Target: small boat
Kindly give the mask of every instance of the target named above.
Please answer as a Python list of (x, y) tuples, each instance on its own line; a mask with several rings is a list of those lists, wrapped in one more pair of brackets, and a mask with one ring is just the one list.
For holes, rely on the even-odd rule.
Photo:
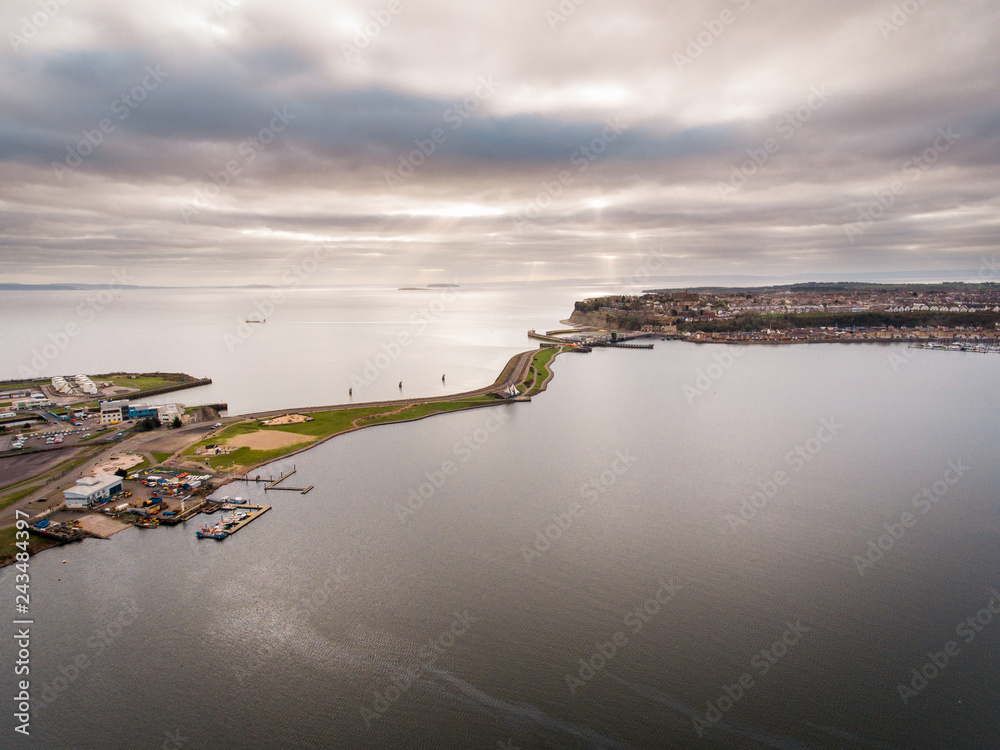
[(228, 536), (228, 532), (224, 530), (221, 526), (217, 525), (203, 524), (205, 525), (200, 526), (196, 532), (196, 537), (200, 539), (213, 538), (211, 539), (222, 540)]

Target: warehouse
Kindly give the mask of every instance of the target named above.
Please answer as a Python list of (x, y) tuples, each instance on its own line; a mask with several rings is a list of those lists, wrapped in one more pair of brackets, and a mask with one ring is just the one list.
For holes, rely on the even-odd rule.
[(114, 475), (101, 475), (96, 477), (87, 477), (78, 479), (75, 487), (64, 491), (64, 496), (67, 508), (79, 508), (90, 507), (105, 501), (122, 490), (122, 477)]

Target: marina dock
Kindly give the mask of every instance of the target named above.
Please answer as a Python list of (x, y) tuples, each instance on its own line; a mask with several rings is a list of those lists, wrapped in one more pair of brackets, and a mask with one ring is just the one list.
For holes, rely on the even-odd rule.
[(215, 524), (204, 524), (197, 529), (196, 536), (200, 539), (215, 539), (220, 541), (234, 534), (268, 511), (273, 506), (261, 506), (235, 505), (226, 503), (221, 506), (224, 511), (248, 511), (246, 516), (238, 520), (232, 520), (234, 515)]
[(271, 490), (294, 491), (305, 495), (314, 488), (314, 484), (307, 487), (277, 486), (291, 475), (296, 473), (297, 469), (293, 466), (293, 469), (282, 474), (277, 478), (270, 477), (266, 478), (262, 478), (258, 476), (251, 478), (247, 476), (243, 477), (242, 481), (258, 483), (265, 483), (264, 492)]

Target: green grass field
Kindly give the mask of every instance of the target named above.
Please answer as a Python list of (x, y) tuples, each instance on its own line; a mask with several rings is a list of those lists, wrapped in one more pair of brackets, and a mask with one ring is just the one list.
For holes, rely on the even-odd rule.
[(133, 378), (128, 376), (117, 375), (115, 376), (94, 376), (94, 380), (109, 381), (115, 385), (121, 387), (143, 390), (174, 384), (181, 381), (166, 378), (154, 375), (140, 375)]
[(37, 391), (41, 385), (49, 383), (49, 380), (42, 380), (40, 381), (25, 381), (9, 383), (0, 385), (0, 391), (20, 390), (30, 388)]
[[(9, 564), (15, 561), (16, 552), (22, 551), (16, 545), (17, 540), (15, 527), (0, 528), (0, 566)], [(29, 535), (28, 553), (32, 554), (59, 544), (57, 541), (43, 538), (33, 535)]]
[(534, 356), (532, 363), (532, 367), (534, 371), (534, 383), (530, 384), (530, 372), (525, 384), (525, 388), (531, 388), (526, 392), (529, 396), (537, 394), (540, 390), (541, 386), (549, 376), (550, 372), (549, 365), (551, 361), (562, 349), (558, 348), (546, 348), (538, 351)]
[(173, 454), (166, 452), (156, 452), (154, 451), (150, 453), (154, 458), (157, 463), (162, 463), (168, 459)]
[(143, 470), (152, 466), (147, 458), (143, 458), (142, 462), (134, 466), (129, 468), (127, 471), (129, 475), (133, 475), (135, 473)]
[(0, 509), (4, 508), (20, 500), (38, 490), (42, 488), (45, 484), (38, 484), (21, 489), (4, 496), (0, 498)]
[(398, 407), (389, 405), (385, 406), (310, 412), (313, 421), (297, 424), (266, 426), (256, 422), (242, 422), (231, 425), (212, 438), (200, 441), (183, 452), (186, 457), (195, 457), (198, 449), (210, 444), (224, 444), (226, 440), (245, 434), (270, 430), (293, 433), (309, 437), (315, 440), (269, 450), (255, 450), (248, 447), (241, 447), (226, 455), (204, 455), (197, 458), (211, 462), (213, 468), (220, 469), (232, 464), (248, 467), (266, 463), (307, 447), (313, 443), (351, 430), (357, 419), (357, 427), (409, 421), (441, 413), (459, 410), (496, 400), (489, 395), (460, 400), (410, 405), (397, 412)]

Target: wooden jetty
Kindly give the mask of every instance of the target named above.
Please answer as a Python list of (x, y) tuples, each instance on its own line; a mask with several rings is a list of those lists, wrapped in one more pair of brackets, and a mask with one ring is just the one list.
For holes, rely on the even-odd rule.
[(288, 486), (284, 487), (276, 486), (270, 487), (266, 487), (265, 491), (269, 490), (273, 490), (290, 491), (300, 492), (300, 494), (305, 494), (314, 489), (314, 485), (311, 485), (307, 487), (292, 487)]
[(206, 524), (198, 528), (197, 535), (200, 538), (212, 538), (220, 541), (232, 535), (266, 512), (271, 509), (271, 506), (263, 506), (237, 505), (226, 503), (221, 506), (224, 510), (246, 510), (251, 512), (243, 520), (227, 529), (218, 529), (218, 524), (214, 525)]
[(246, 518), (229, 530), (229, 536), (243, 528), (251, 522), (265, 513), (270, 510), (272, 506), (254, 506), (244, 505), (242, 506), (234, 505), (229, 508), (222, 506), (226, 509), (236, 510), (241, 509), (252, 511)]
[(241, 480), (246, 482), (263, 483), (269, 485), (277, 484), (298, 471), (293, 465), (293, 469), (280, 475), (277, 479), (272, 476), (262, 477), (258, 475), (254, 477), (249, 477), (248, 475), (244, 475)]
[(262, 478), (259, 475), (255, 477), (244, 476), (242, 481), (258, 483), (264, 483), (264, 488), (265, 492), (272, 490), (293, 491), (301, 494), (305, 494), (314, 489), (314, 484), (307, 487), (277, 486), (283, 481), (297, 472), (297, 468), (293, 465), (292, 470), (283, 473), (277, 478), (270, 477)]

